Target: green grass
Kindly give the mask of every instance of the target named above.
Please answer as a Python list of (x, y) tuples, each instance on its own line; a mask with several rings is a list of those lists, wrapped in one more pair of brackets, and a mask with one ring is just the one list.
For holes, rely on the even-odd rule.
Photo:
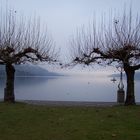
[(56, 107), (36, 106), (23, 104), (19, 103), (13, 104), (8, 104), (0, 103), (0, 140), (140, 140), (140, 106), (126, 107), (121, 106), (115, 107), (105, 107), (101, 108), (97, 107)]

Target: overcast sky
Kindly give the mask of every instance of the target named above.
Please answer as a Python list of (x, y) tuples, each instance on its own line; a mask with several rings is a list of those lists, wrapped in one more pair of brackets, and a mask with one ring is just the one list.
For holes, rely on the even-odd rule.
[(56, 47), (57, 47), (61, 48), (63, 55), (68, 45), (69, 40), (74, 33), (75, 33), (77, 28), (79, 28), (83, 25), (87, 26), (92, 19), (93, 19), (94, 15), (96, 15), (96, 20), (98, 20), (98, 17), (101, 18), (101, 15), (105, 13), (106, 15), (110, 13), (110, 11), (115, 11), (121, 13), (124, 7), (130, 7), (130, 4), (131, 5), (134, 12), (140, 12), (140, 0), (0, 0), (0, 3), (1, 7), (5, 7), (7, 2), (8, 6), (9, 6), (17, 11), (17, 13), (21, 13), (25, 15), (26, 16), (32, 16), (37, 15), (35, 16), (40, 16), (42, 22), (47, 24), (47, 26), (53, 38), (56, 43)]

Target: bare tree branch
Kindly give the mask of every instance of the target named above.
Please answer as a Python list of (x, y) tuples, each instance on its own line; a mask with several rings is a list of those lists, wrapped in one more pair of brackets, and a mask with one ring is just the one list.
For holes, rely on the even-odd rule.
[(39, 20), (35, 19), (32, 21), (28, 21), (26, 24), (26, 21), (21, 20), (17, 18), (14, 12), (10, 10), (10, 12), (7, 12), (7, 15), (4, 15), (0, 17), (1, 18), (0, 27), (0, 58), (1, 62), (6, 64), (7, 63), (15, 64), (18, 63), (18, 64), (28, 62), (26, 61), (33, 62), (38, 61), (55, 62), (58, 56), (58, 55), (54, 48), (54, 45), (47, 33), (47, 30), (41, 29), (40, 22)]
[(92, 27), (88, 33), (86, 29), (84, 30), (82, 29), (72, 41), (71, 46), (72, 46), (71, 51), (71, 53), (72, 63), (79, 64), (92, 65), (98, 63), (96, 64), (100, 64), (102, 63), (106, 65), (110, 65), (114, 62), (116, 62), (115, 65), (121, 64), (123, 67), (127, 77), (127, 91), (126, 102), (124, 102), (128, 105), (131, 104), (131, 105), (135, 104), (134, 87), (134, 75), (136, 70), (140, 69), (140, 18), (138, 17), (132, 16), (132, 12), (130, 8), (130, 11), (127, 15), (124, 11), (123, 15), (118, 18), (120, 19), (113, 18), (112, 23), (113, 24), (109, 23), (109, 26), (105, 25), (103, 26), (102, 30), (97, 32), (96, 24), (94, 22)]

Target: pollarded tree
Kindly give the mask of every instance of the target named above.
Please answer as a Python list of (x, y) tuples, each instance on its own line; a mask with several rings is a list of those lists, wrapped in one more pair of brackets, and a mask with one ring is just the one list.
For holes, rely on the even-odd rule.
[(127, 88), (125, 104), (128, 105), (134, 105), (135, 103), (134, 80), (135, 71), (139, 69), (140, 69), (140, 20), (138, 16), (136, 17), (132, 17), (132, 13), (130, 9), (129, 15), (124, 12), (124, 13), (122, 17), (116, 18), (118, 19), (114, 18), (112, 20), (113, 25), (109, 24), (109, 27), (105, 26), (106, 25), (101, 26), (102, 31), (98, 32), (95, 30), (97, 29), (94, 23), (90, 31), (83, 31), (78, 33), (76, 38), (72, 40), (72, 46), (71, 54), (73, 62), (77, 64), (82, 63), (82, 64), (91, 65), (97, 63), (103, 63), (107, 65), (112, 65), (110, 64), (116, 65), (121, 64), (126, 74), (127, 80)]
[(7, 12), (6, 10), (6, 13), (2, 13), (0, 17), (0, 64), (5, 65), (6, 69), (6, 78), (7, 76), (6, 82), (6, 86), (4, 90), (4, 101), (7, 102), (15, 102), (14, 87), (14, 80), (15, 74), (14, 76), (15, 71), (14, 64), (20, 64), (25, 63), (27, 62), (32, 63), (40, 61), (40, 62), (44, 61), (49, 62), (55, 62), (57, 54), (54, 49), (53, 43), (50, 38), (49, 38), (46, 30), (41, 29), (39, 20), (34, 19), (33, 21), (29, 20), (27, 23), (23, 18), (18, 18), (16, 15), (15, 11), (11, 11)]

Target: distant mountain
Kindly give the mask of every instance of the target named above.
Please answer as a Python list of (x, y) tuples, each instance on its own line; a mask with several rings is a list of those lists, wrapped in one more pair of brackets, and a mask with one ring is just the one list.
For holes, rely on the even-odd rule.
[[(47, 70), (40, 67), (36, 65), (23, 64), (21, 65), (15, 65), (16, 72), (15, 73), (16, 76), (59, 76), (59, 74), (51, 72), (50, 72)], [(4, 65), (0, 65), (0, 76), (5, 76), (6, 75), (5, 72), (5, 66)]]
[[(139, 71), (135, 73), (135, 80), (140, 80), (140, 71)], [(108, 76), (110, 77), (115, 77), (119, 78), (120, 76), (119, 72), (118, 74), (114, 74)], [(127, 75), (123, 74), (123, 77), (126, 78), (126, 76)]]

